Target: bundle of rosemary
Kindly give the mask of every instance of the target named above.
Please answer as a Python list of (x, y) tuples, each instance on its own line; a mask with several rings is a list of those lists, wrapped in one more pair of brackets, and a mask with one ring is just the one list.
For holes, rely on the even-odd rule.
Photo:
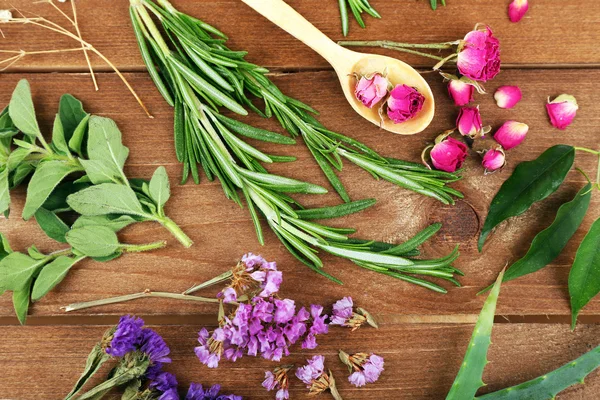
[[(321, 250), (351, 260), (360, 266), (441, 292), (446, 289), (414, 275), (441, 277), (456, 284), (452, 263), (459, 256), (456, 248), (449, 256), (436, 260), (417, 260), (417, 247), (437, 231), (440, 225), (433, 225), (406, 243), (397, 246), (379, 242), (350, 239), (348, 235), (355, 230), (334, 228), (316, 223), (310, 220), (337, 217), (359, 211), (375, 203), (369, 200), (350, 203), (335, 207), (307, 211), (288, 194), (293, 193), (323, 194), (328, 191), (320, 186), (268, 173), (261, 163), (290, 161), (294, 158), (268, 155), (245, 142), (241, 136), (282, 144), (295, 143), (291, 138), (250, 126), (222, 115), (218, 108), (222, 106), (241, 115), (248, 114), (243, 105), (266, 117), (274, 115), (294, 136), (301, 135), (336, 189), (349, 202), (349, 198), (330, 165), (341, 168), (341, 157), (347, 158), (377, 175), (437, 198), (447, 203), (452, 201), (445, 183), (459, 178), (455, 175), (433, 172), (412, 164), (384, 158), (360, 143), (324, 128), (310, 114), (312, 109), (298, 101), (283, 95), (265, 75), (268, 70), (242, 60), (246, 53), (229, 50), (223, 44), (224, 34), (204, 22), (178, 12), (166, 1), (160, 2), (164, 9), (151, 1), (132, 0), (130, 11), (135, 33), (148, 71), (165, 100), (175, 108), (175, 141), (177, 157), (184, 165), (184, 182), (191, 171), (194, 181), (199, 182), (198, 163), (210, 179), (218, 178), (227, 197), (242, 205), (241, 192), (248, 206), (260, 244), (264, 243), (259, 213), (265, 217), (271, 229), (294, 256), (315, 271), (337, 282), (336, 278), (323, 271), (323, 264), (317, 253)], [(262, 113), (245, 93), (264, 99), (266, 106)], [(149, 11), (163, 23), (165, 35), (159, 31)]]

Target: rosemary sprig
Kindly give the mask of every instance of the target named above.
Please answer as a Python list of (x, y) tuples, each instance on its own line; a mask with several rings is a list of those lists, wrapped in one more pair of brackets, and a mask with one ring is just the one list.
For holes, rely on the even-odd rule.
[[(314, 271), (336, 282), (341, 282), (323, 270), (323, 263), (318, 254), (320, 250), (351, 260), (359, 266), (414, 283), (439, 292), (446, 292), (441, 286), (414, 276), (419, 275), (427, 277), (437, 274), (442, 278), (457, 283), (453, 277), (455, 271), (451, 265), (458, 255), (456, 249), (450, 256), (435, 260), (416, 260), (419, 241), (398, 250), (397, 246), (378, 242), (355, 240), (348, 237), (355, 230), (335, 228), (313, 222), (296, 211), (303, 207), (288, 195), (292, 193), (322, 194), (328, 191), (320, 186), (268, 173), (262, 164), (288, 160), (265, 154), (242, 140), (239, 136), (247, 136), (266, 141), (281, 143), (293, 143), (290, 138), (255, 128), (219, 114), (220, 105), (242, 115), (247, 113), (242, 104), (262, 114), (244, 94), (246, 90), (266, 100), (266, 115), (275, 115), (292, 130), (298, 126), (311, 132), (303, 138), (308, 141), (324, 142), (335, 151), (326, 155), (332, 159), (323, 164), (329, 166), (329, 162), (341, 164), (340, 156), (348, 154), (361, 162), (373, 164), (387, 171), (408, 169), (410, 173), (423, 179), (436, 182), (437, 173), (418, 174), (419, 168), (379, 157), (375, 164), (370, 156), (361, 154), (342, 144), (335, 146), (333, 138), (341, 136), (318, 126), (304, 110), (311, 108), (284, 95), (263, 75), (267, 70), (242, 60), (245, 53), (230, 50), (221, 44), (224, 36), (221, 32), (199, 20), (177, 12), (165, 1), (161, 1), (164, 9), (147, 0), (132, 0), (130, 11), (137, 39), (153, 80), (165, 98), (175, 109), (175, 139), (178, 158), (184, 165), (184, 181), (189, 171), (198, 182), (197, 164), (201, 165), (209, 179), (218, 178), (227, 197), (242, 205), (241, 193), (251, 214), (259, 242), (264, 243), (259, 214), (263, 216), (269, 226), (289, 251), (298, 259)], [(326, 210), (328, 216), (342, 216), (362, 207), (343, 207)], [(154, 23), (149, 10), (162, 22), (173, 49), (169, 45)]]
[(381, 15), (370, 5), (368, 0), (338, 0), (339, 4), (340, 12), (342, 23), (342, 31), (344, 36), (348, 36), (349, 28), (348, 7), (349, 7), (354, 17), (358, 23), (360, 27), (364, 29), (366, 26), (362, 16), (363, 13), (366, 13), (371, 16), (375, 18), (380, 19)]

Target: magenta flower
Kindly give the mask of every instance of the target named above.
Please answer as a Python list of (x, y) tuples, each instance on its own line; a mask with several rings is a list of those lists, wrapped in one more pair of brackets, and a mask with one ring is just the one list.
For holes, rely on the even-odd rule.
[(470, 103), (473, 99), (475, 88), (474, 86), (460, 79), (451, 79), (448, 83), (448, 91), (451, 98), (454, 102), (456, 106), (464, 106)]
[(377, 381), (384, 370), (384, 359), (376, 354), (359, 353), (350, 355), (340, 350), (339, 355), (341, 361), (348, 366), (349, 371), (351, 374), (348, 379), (351, 384), (357, 387), (365, 386), (368, 383), (373, 383)]
[(470, 137), (471, 138), (475, 138), (483, 135), (483, 126), (479, 109), (479, 107), (462, 107), (459, 112), (456, 122), (457, 128), (461, 135)]
[(504, 167), (506, 163), (506, 156), (501, 146), (496, 149), (492, 149), (485, 151), (483, 157), (482, 164), (485, 169), (486, 173), (489, 172), (493, 172), (500, 169)]
[(414, 117), (422, 108), (426, 98), (414, 88), (406, 85), (397, 85), (391, 92), (387, 102), (387, 115), (396, 124), (404, 122)]
[(528, 125), (514, 121), (507, 121), (496, 132), (493, 137), (505, 150), (509, 150), (517, 146), (522, 143), (525, 139), (529, 129)]
[(546, 104), (547, 111), (553, 126), (562, 130), (566, 129), (573, 121), (579, 108), (577, 101), (572, 95), (562, 94)]
[(271, 391), (277, 389), (276, 396), (276, 400), (285, 400), (289, 399), (289, 379), (287, 373), (294, 367), (291, 365), (287, 365), (285, 366), (277, 367), (272, 371), (265, 371), (265, 379), (262, 384), (262, 385), (267, 391)]
[(468, 149), (465, 144), (451, 137), (447, 137), (437, 142), (431, 150), (430, 157), (434, 167), (439, 170), (447, 172), (454, 172), (462, 167), (468, 153)]
[(499, 73), (501, 64), (499, 40), (493, 34), (490, 28), (486, 27), (485, 29), (476, 29), (468, 33), (459, 47), (459, 51), (457, 61), (457, 66), (461, 74), (476, 81), (481, 81), (485, 82), (493, 78)]
[(368, 108), (372, 108), (384, 98), (386, 97), (388, 93), (389, 81), (379, 73), (375, 73), (372, 77), (362, 76), (357, 83), (355, 90), (355, 96), (360, 101)]
[(521, 101), (522, 97), (522, 92), (518, 86), (502, 86), (497, 89), (494, 95), (498, 107), (505, 109), (511, 109), (516, 106), (517, 103)]
[(509, 5), (508, 12), (509, 18), (511, 22), (515, 23), (520, 21), (524, 16), (527, 12), (529, 8), (528, 0), (513, 0)]

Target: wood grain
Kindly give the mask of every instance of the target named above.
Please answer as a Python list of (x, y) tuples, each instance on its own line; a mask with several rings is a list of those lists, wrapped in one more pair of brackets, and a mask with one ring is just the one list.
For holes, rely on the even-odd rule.
[[(520, 66), (543, 65), (600, 65), (600, 51), (597, 44), (600, 40), (600, 31), (596, 28), (600, 20), (600, 3), (594, 0), (567, 2), (559, 0), (539, 0), (531, 4), (531, 10), (520, 24), (510, 23), (507, 16), (507, 1), (472, 0), (466, 1), (456, 0), (434, 12), (430, 10), (427, 1), (395, 1), (373, 0), (372, 4), (383, 17), (380, 21), (367, 17), (368, 30), (361, 30), (352, 18), (349, 40), (388, 40), (417, 43), (443, 42), (460, 39), (479, 22), (489, 24), (502, 41), (503, 63)], [(249, 51), (249, 60), (274, 68), (295, 70), (328, 68), (327, 63), (311, 50), (236, 0), (209, 0), (195, 1), (175, 0), (171, 2), (182, 11), (215, 25), (230, 37), (232, 49)], [(101, 6), (92, 1), (78, 1), (78, 12), (83, 36), (123, 70), (139, 70), (142, 65), (129, 20), (128, 2), (123, 0), (103, 0)], [(1, 40), (3, 49), (23, 49), (29, 51), (77, 47), (77, 43), (72, 40), (36, 27), (10, 25), (1, 29), (7, 38)], [(339, 10), (335, 1), (311, 0), (291, 0), (287, 1), (317, 27), (334, 40), (342, 40)], [(13, 67), (13, 71), (37, 70), (85, 71), (87, 67), (82, 53), (65, 53), (58, 55), (27, 57)], [(47, 4), (33, 4), (28, 0), (12, 0), (11, 4), (22, 10), (50, 17), (61, 24), (66, 21)], [(386, 52), (416, 66), (432, 66), (431, 62), (418, 57)], [(94, 55), (92, 60), (97, 69), (107, 71), (107, 66)], [(71, 12), (69, 4), (56, 3), (67, 12)]]
[[(335, 226), (355, 226), (360, 237), (396, 242), (403, 240), (433, 222), (444, 222), (443, 232), (423, 248), (427, 257), (441, 256), (460, 243), (462, 255), (456, 265), (467, 274), (461, 281), (464, 287), (452, 289), (444, 296), (373, 273), (363, 271), (349, 262), (324, 255), (326, 269), (344, 281), (345, 286), (338, 286), (318, 277), (292, 258), (267, 229), (265, 248), (258, 245), (247, 211), (226, 200), (218, 183), (204, 181), (199, 185), (177, 185), (180, 175), (172, 144), (172, 112), (158, 95), (145, 74), (128, 74), (129, 78), (156, 116), (148, 120), (114, 74), (100, 74), (101, 91), (95, 93), (84, 74), (0, 74), (0, 82), (5, 90), (0, 93), (0, 104), (6, 104), (18, 79), (29, 78), (42, 126), (48, 132), (60, 95), (69, 92), (82, 99), (87, 110), (116, 120), (124, 134), (124, 142), (131, 150), (127, 166), (128, 175), (149, 178), (158, 165), (167, 165), (174, 193), (167, 209), (168, 214), (188, 232), (196, 244), (188, 251), (170, 239), (168, 248), (147, 254), (127, 255), (109, 263), (81, 262), (64, 282), (32, 308), (32, 316), (62, 315), (60, 307), (70, 303), (141, 291), (145, 289), (180, 292), (231, 267), (244, 252), (258, 252), (278, 262), (286, 277), (282, 294), (306, 304), (313, 302), (328, 304), (350, 293), (360, 305), (385, 316), (417, 316), (476, 315), (484, 300), (474, 294), (491, 282), (504, 265), (524, 255), (533, 236), (549, 224), (560, 204), (572, 197), (585, 181), (576, 171), (569, 174), (566, 184), (554, 195), (525, 214), (502, 225), (489, 241), (481, 255), (476, 252), (477, 235), (492, 197), (517, 163), (535, 157), (552, 144), (561, 143), (597, 148), (600, 109), (595, 100), (596, 89), (587, 83), (600, 80), (600, 71), (580, 70), (562, 70), (558, 76), (555, 70), (510, 70), (502, 73), (488, 88), (491, 93), (498, 85), (519, 84), (524, 92), (524, 100), (512, 111), (498, 109), (490, 95), (477, 97), (485, 123), (496, 127), (509, 118), (529, 123), (531, 130), (525, 143), (508, 153), (509, 166), (500, 173), (483, 176), (477, 153), (473, 152), (467, 165), (464, 179), (455, 186), (467, 196), (454, 207), (446, 206), (386, 183), (374, 181), (368, 174), (347, 163), (341, 177), (353, 198), (375, 197), (379, 201), (375, 207), (354, 217), (331, 221)], [(436, 120), (425, 133), (411, 137), (402, 137), (383, 132), (357, 116), (345, 102), (332, 72), (277, 74), (275, 80), (285, 92), (308, 102), (322, 112), (320, 119), (325, 125), (362, 141), (388, 156), (417, 161), (423, 147), (440, 132), (452, 126), (457, 111), (447, 98), (444, 86), (436, 75), (427, 76), (438, 102)], [(593, 195), (592, 205), (583, 226), (560, 257), (548, 268), (505, 285), (498, 309), (501, 315), (569, 315), (567, 277), (576, 250), (587, 229), (600, 214), (600, 201)], [(151, 299), (83, 311), (80, 315), (136, 313), (147, 315), (194, 315), (214, 313), (214, 306)], [(23, 222), (19, 217), (25, 193), (21, 190), (13, 194), (15, 204), (10, 220), (0, 220), (0, 230), (7, 234), (16, 249), (23, 250), (33, 242), (46, 252), (60, 247), (46, 238), (33, 221)], [(325, 185), (326, 181), (303, 145), (279, 146), (258, 144), (270, 153), (296, 155), (300, 159), (292, 164), (280, 164), (269, 168), (274, 172)], [(565, 132), (551, 128), (545, 112), (544, 99), (567, 90), (578, 98), (581, 109), (574, 124)], [(122, 237), (125, 242), (140, 243), (169, 236), (159, 225), (144, 224), (126, 230)], [(334, 192), (321, 196), (299, 196), (300, 201), (309, 206), (333, 205), (340, 203)], [(591, 173), (597, 168), (594, 156), (577, 155), (577, 165)], [(0, 316), (13, 316), (10, 295), (0, 297)], [(246, 121), (281, 132), (275, 122), (251, 116)], [(600, 313), (600, 300), (594, 300), (584, 311), (584, 316)], [(494, 145), (490, 138), (476, 143), (482, 148)]]
[[(471, 324), (383, 324), (379, 331), (364, 328), (352, 333), (343, 328), (333, 329), (329, 335), (319, 337), (319, 347), (310, 353), (293, 347), (291, 356), (281, 362), (299, 366), (314, 354), (323, 354), (326, 358), (326, 366), (333, 371), (343, 399), (365, 399), (374, 396), (378, 399), (442, 399), (446, 394), (459, 368), (473, 328)], [(57, 326), (12, 328), (0, 327), (0, 357), (2, 397), (15, 400), (58, 399), (66, 394), (81, 372), (87, 355), (93, 346), (101, 337), (108, 326), (89, 325), (74, 327)], [(497, 390), (529, 380), (557, 368), (597, 346), (600, 326), (582, 325), (572, 334), (565, 325), (497, 324), (494, 328), (484, 381), (488, 384), (480, 393)], [(192, 382), (199, 382), (206, 385), (221, 384), (225, 393), (233, 392), (247, 399), (273, 399), (274, 395), (265, 391), (260, 385), (266, 371), (279, 364), (247, 356), (235, 363), (223, 361), (218, 369), (209, 369), (199, 363), (194, 353), (199, 325), (155, 326), (170, 347), (173, 363), (165, 368), (176, 375), (182, 391)], [(347, 370), (336, 357), (339, 348), (349, 352), (369, 351), (385, 357), (385, 370), (377, 384), (358, 389), (347, 383)], [(586, 379), (585, 384), (572, 387), (558, 396), (559, 400), (592, 399), (600, 392), (600, 374), (596, 370)], [(303, 386), (296, 378), (291, 377), (290, 395), (294, 399), (309, 399)]]

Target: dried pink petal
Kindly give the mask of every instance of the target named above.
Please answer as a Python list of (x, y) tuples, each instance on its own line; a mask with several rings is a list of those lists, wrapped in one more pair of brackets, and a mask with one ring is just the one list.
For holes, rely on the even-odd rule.
[(458, 117), (456, 123), (459, 131), (462, 136), (467, 136), (474, 138), (481, 135), (483, 126), (479, 109), (478, 107), (464, 107), (460, 109)]
[(522, 143), (525, 139), (529, 129), (528, 125), (514, 121), (507, 121), (500, 127), (494, 135), (494, 139), (506, 150), (509, 150), (517, 146)]
[(464, 106), (470, 103), (473, 99), (474, 92), (475, 88), (473, 85), (467, 83), (462, 80), (458, 79), (453, 79), (448, 82), (448, 91), (450, 96), (454, 102), (456, 106)]
[(522, 92), (518, 86), (502, 86), (497, 89), (494, 95), (498, 107), (505, 109), (510, 109), (516, 106), (516, 105), (522, 98)]
[(508, 9), (508, 13), (510, 21), (514, 23), (519, 22), (524, 16), (527, 12), (529, 8), (528, 0), (513, 0), (510, 4)]

